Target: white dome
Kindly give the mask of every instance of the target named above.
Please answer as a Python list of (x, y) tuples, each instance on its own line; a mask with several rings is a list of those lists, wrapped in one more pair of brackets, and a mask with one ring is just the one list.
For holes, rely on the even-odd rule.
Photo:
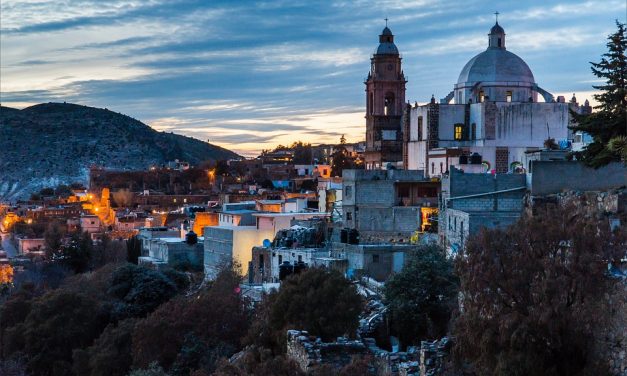
[(487, 50), (475, 56), (465, 65), (460, 74), (458, 80), (458, 85), (463, 86), (467, 86), (479, 82), (485, 83), (498, 82), (514, 82), (535, 83), (534, 77), (530, 69), (523, 59), (503, 48), (488, 48)]

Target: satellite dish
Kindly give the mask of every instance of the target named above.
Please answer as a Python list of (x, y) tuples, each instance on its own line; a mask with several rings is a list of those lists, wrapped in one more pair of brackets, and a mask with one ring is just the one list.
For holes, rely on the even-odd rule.
[(272, 243), (271, 242), (269, 239), (264, 239), (262, 245), (263, 243), (263, 247), (268, 248), (270, 247)]

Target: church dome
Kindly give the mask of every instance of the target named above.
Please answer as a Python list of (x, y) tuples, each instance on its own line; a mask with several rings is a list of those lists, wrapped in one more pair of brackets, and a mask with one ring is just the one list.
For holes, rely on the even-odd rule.
[(375, 51), (374, 54), (379, 55), (398, 55), (399, 53), (398, 49), (394, 43), (394, 36), (390, 29), (386, 26), (382, 32), (379, 36), (379, 40), (380, 44)]
[(503, 34), (505, 33), (503, 28), (496, 22), (496, 23), (491, 29), (490, 33), (493, 34), (501, 33)]
[(458, 79), (458, 84), (483, 82), (481, 83), (494, 82), (517, 82), (534, 83), (535, 79), (530, 69), (523, 59), (503, 48), (488, 48), (488, 49), (472, 58), (463, 68)]
[(381, 55), (386, 54), (398, 55), (399, 53), (397, 46), (393, 43), (389, 42), (383, 42), (385, 43), (380, 43), (375, 52), (375, 54)]

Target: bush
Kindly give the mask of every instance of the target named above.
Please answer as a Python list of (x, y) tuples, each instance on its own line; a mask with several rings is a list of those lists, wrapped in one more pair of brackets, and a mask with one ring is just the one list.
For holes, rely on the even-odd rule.
[(165, 302), (175, 296), (178, 291), (176, 284), (164, 274), (144, 267), (140, 267), (132, 264), (128, 264), (119, 268), (113, 273), (108, 293), (121, 301), (115, 303), (112, 313), (115, 319), (119, 320), (131, 317), (144, 317)]

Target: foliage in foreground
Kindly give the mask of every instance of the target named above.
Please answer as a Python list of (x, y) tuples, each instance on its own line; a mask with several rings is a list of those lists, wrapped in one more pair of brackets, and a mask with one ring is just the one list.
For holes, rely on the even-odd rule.
[(421, 340), (433, 340), (446, 335), (451, 314), (457, 303), (458, 280), (454, 273), (453, 262), (447, 258), (444, 250), (436, 245), (426, 245), (420, 247), (410, 258), (400, 273), (394, 275), (386, 282), (384, 290), (385, 302), (389, 309), (390, 318), (393, 334), (399, 337), (402, 347), (410, 345), (419, 345)]
[(515, 225), (505, 230), (483, 230), (478, 236), (470, 238), (457, 265), (462, 292), (461, 312), (456, 321), (454, 333), (457, 340), (456, 353), (472, 364), (479, 374), (488, 375), (568, 375), (605, 374), (604, 365), (595, 360), (593, 349), (595, 333), (606, 326), (609, 310), (604, 305), (603, 297), (611, 281), (606, 274), (608, 262), (624, 256), (625, 232), (615, 233), (610, 231), (607, 219), (583, 214), (573, 206), (540, 211), (530, 218), (524, 218)]

